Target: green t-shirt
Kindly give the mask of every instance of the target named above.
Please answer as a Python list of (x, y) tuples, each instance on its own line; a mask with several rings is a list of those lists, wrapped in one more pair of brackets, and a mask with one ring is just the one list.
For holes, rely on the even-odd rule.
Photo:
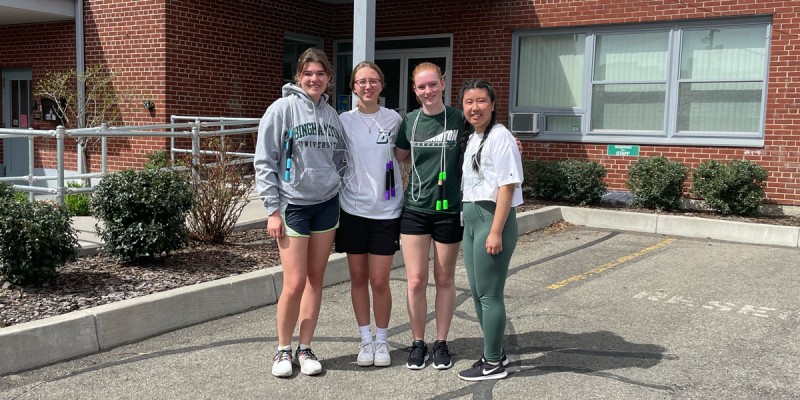
[[(461, 141), (465, 121), (461, 110), (446, 106), (441, 114), (430, 116), (423, 113), (421, 108), (407, 114), (400, 128), (396, 144), (398, 148), (411, 151), (411, 171), (405, 193), (404, 206), (412, 210), (425, 213), (456, 213), (460, 212), (461, 192)], [(446, 198), (449, 206), (447, 210), (436, 211), (436, 201), (445, 199), (439, 197), (438, 178), (443, 164), (446, 175), (444, 185)]]

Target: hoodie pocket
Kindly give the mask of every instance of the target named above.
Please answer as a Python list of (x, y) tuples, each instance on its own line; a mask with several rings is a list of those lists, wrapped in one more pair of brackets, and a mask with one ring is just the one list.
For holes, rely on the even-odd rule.
[(292, 186), (299, 195), (310, 198), (321, 198), (328, 194), (333, 190), (338, 190), (340, 181), (340, 177), (335, 167), (322, 167), (316, 168), (293, 169), (292, 174)]

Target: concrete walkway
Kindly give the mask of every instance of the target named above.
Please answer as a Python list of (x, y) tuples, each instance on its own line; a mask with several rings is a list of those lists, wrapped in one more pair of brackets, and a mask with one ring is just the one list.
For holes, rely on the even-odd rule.
[[(276, 303), (282, 287), (282, 273), (279, 266), (250, 273), (137, 298), (0, 329), (0, 375), (26, 370), (103, 351), (198, 323)], [(561, 220), (578, 225), (612, 230), (719, 240), (791, 248), (800, 247), (800, 227), (792, 227), (735, 222), (687, 217), (569, 207), (549, 207), (518, 214), (520, 234), (539, 230)], [(95, 233), (94, 220), (89, 217), (79, 217), (74, 219), (74, 226), (78, 231), (83, 254), (95, 253), (102, 244)], [(251, 198), (237, 225), (238, 229), (264, 226), (266, 217), (263, 206), (258, 198)], [(349, 280), (345, 256), (340, 253), (330, 256), (324, 284), (330, 286)], [(394, 268), (403, 266), (399, 251), (395, 257)]]

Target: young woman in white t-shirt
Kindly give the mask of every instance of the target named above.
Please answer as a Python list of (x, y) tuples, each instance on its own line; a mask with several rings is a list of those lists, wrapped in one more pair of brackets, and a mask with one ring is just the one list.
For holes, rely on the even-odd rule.
[[(340, 119), (344, 128), (349, 157), (340, 198), (340, 226), (336, 233), (335, 244), (336, 252), (346, 252), (351, 280), (351, 299), (361, 338), (360, 350), (356, 360), (359, 366), (387, 366), (391, 365), (390, 348), (387, 339), (392, 303), (389, 280), (393, 256), (399, 248), (400, 218), (403, 204), (402, 185), (399, 166), (394, 154), (395, 143), (402, 118), (396, 111), (380, 106), (378, 101), (384, 84), (384, 74), (374, 62), (365, 61), (356, 65), (351, 76), (350, 87), (359, 99), (357, 108), (341, 114)], [(375, 323), (375, 341), (372, 337), (370, 318), (370, 285), (372, 290), (373, 308)]]
[(466, 82), (462, 88), (461, 99), (466, 125), (467, 142), (462, 170), (462, 208), (464, 221), (463, 254), (470, 287), (479, 323), (484, 336), (484, 352), (482, 357), (469, 368), (459, 373), (459, 377), (465, 380), (474, 381), (504, 378), (507, 374), (504, 368), (508, 361), (503, 351), (503, 341), (506, 322), (504, 291), (510, 260), (516, 246), (518, 230), (514, 208), (523, 202), (521, 187), (523, 179), (521, 157), (516, 140), (507, 128), (496, 122), (494, 88), (486, 81), (478, 79)]

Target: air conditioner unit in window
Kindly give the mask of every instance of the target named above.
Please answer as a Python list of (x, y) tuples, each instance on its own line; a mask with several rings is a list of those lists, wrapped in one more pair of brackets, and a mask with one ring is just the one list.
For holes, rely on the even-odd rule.
[(510, 129), (512, 133), (529, 134), (536, 134), (540, 132), (539, 126), (540, 114), (538, 113), (510, 113)]

